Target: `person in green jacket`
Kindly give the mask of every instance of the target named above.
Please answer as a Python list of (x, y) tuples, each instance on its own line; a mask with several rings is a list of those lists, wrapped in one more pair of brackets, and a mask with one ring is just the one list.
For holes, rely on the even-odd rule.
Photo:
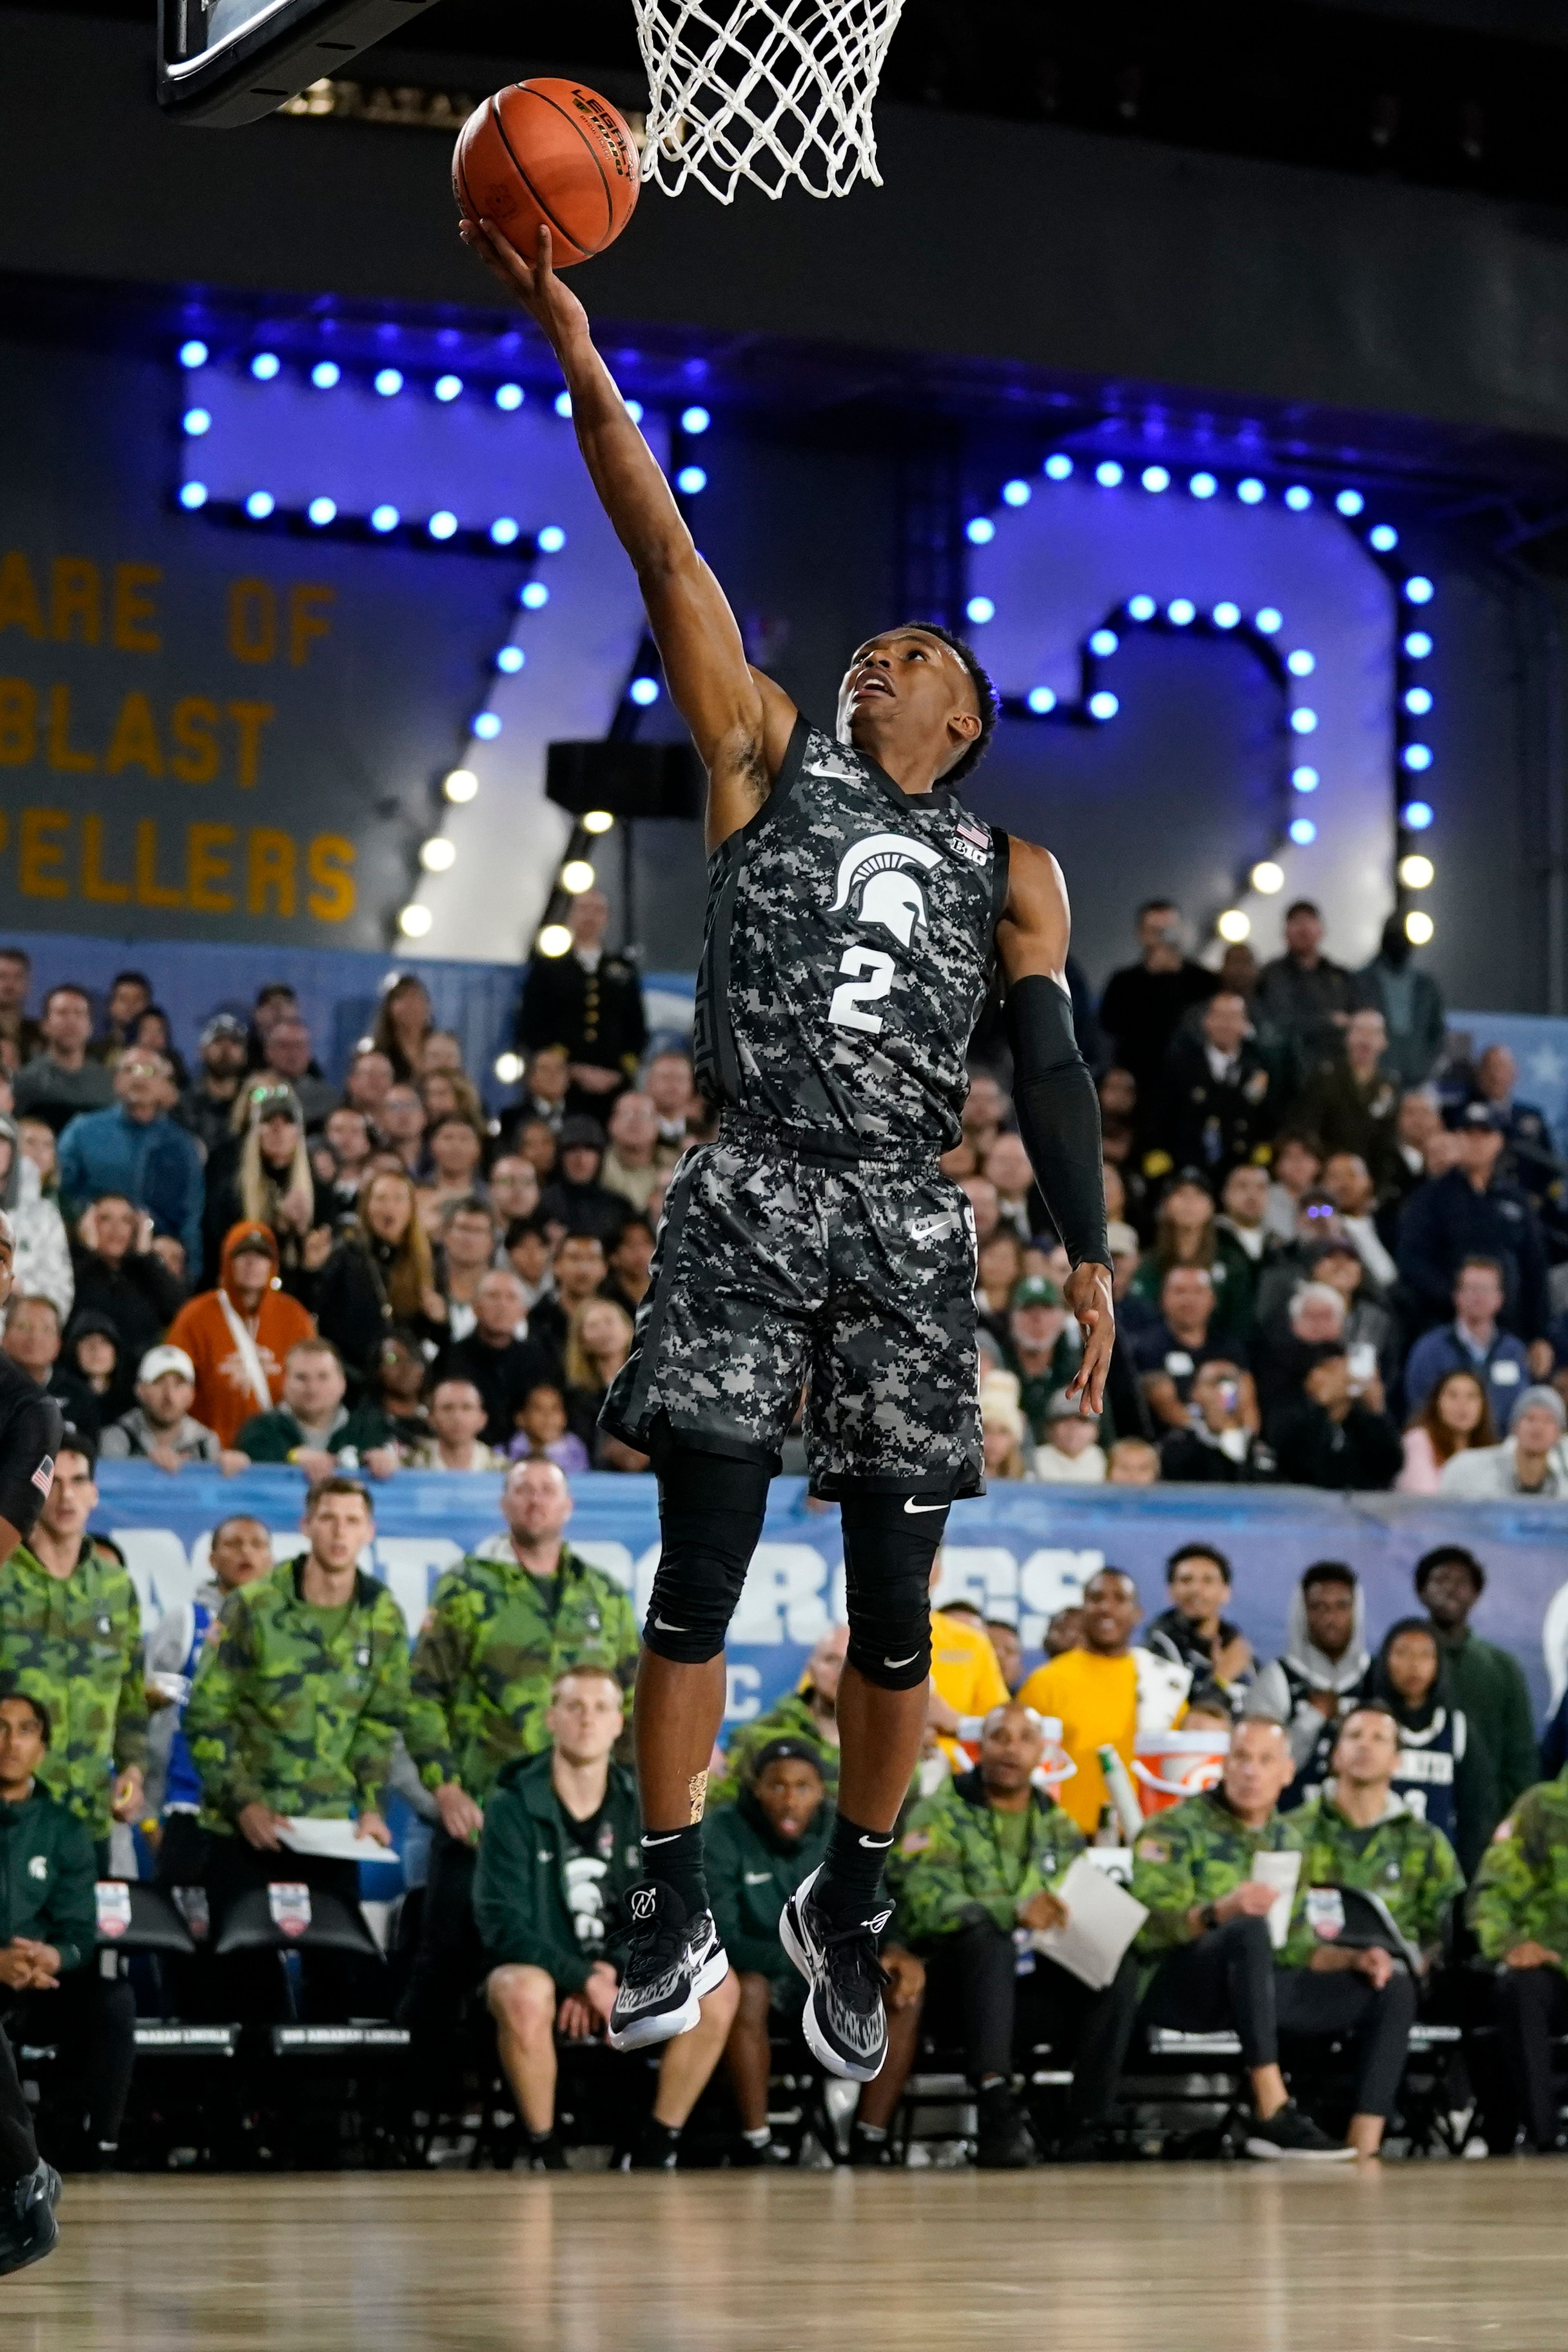
[(1482, 1955), (1496, 1969), (1497, 2012), (1514, 2106), (1500, 2134), (1489, 2116), (1489, 2141), (1500, 2151), (1511, 2148), (1521, 2118), (1530, 2145), (1544, 2153), (1564, 2146), (1550, 2038), (1568, 2027), (1568, 1774), (1567, 1767), (1556, 1780), (1530, 1788), (1498, 1828), (1476, 1874), (1469, 1899), (1469, 1919)]
[(314, 1336), (298, 1340), (285, 1358), (282, 1403), (244, 1423), (225, 1458), (225, 1467), (237, 1468), (245, 1463), (292, 1465), (313, 1482), (344, 1469), (362, 1468), (375, 1477), (391, 1476), (400, 1464), (390, 1424), (378, 1406), (365, 1402), (351, 1409), (345, 1403), (347, 1382), (342, 1359), (329, 1339)]
[(1472, 1552), (1458, 1544), (1443, 1544), (1424, 1554), (1413, 1575), (1416, 1595), (1436, 1629), (1452, 1704), (1465, 1714), (1469, 1734), (1478, 1749), (1475, 1803), (1478, 1842), (1483, 1843), (1518, 1798), (1536, 1781), (1540, 1769), (1533, 1712), (1526, 1680), (1518, 1660), (1508, 1651), (1472, 1633), (1468, 1622), (1486, 1586), (1486, 1572)]
[[(633, 1776), (611, 1758), (625, 1722), (621, 1681), (609, 1665), (583, 1663), (557, 1675), (544, 1718), (551, 1745), (545, 1754), (517, 1757), (503, 1769), (486, 1802), (474, 1886), (475, 1914), (488, 1965), (485, 1993), (497, 2030), (500, 2058), (528, 2136), (530, 2169), (564, 2169), (564, 2155), (555, 2131), (556, 2034), (576, 2041), (601, 2037), (613, 2004), (619, 1976), (607, 1950), (629, 1892), (641, 1882), (640, 1820)], [(653, 2108), (633, 2147), (623, 2154), (623, 2168), (674, 2170), (684, 2125), (719, 2060), (740, 1996), (728, 1966), (709, 1989), (697, 1985), (691, 2025), (661, 2046)]]
[(831, 1627), (816, 1643), (799, 1685), (765, 1713), (737, 1727), (726, 1751), (724, 1773), (708, 1786), (708, 1808), (736, 1801), (751, 1780), (759, 1751), (778, 1738), (787, 1738), (804, 1742), (816, 1755), (826, 1791), (831, 1798), (836, 1791), (839, 1768), (839, 1736), (836, 1714), (838, 1686), (847, 1652), (850, 1629), (841, 1624)]
[(91, 1840), (79, 1820), (46, 1788), (42, 1776), (51, 1740), (51, 1722), (45, 1701), (19, 1692), (0, 1699), (0, 2021), (15, 2043), (51, 2043), (61, 2051), (71, 2105), (86, 2120), (85, 2145), (66, 2151), (73, 2160), (112, 2164), (134, 2062), (135, 2002), (129, 1979), (101, 1977), (97, 1969), (96, 1859)]
[[(742, 2126), (742, 2163), (765, 2164), (788, 2161), (786, 2151), (773, 2140), (767, 2116), (771, 2065), (770, 2028), (797, 2024), (808, 1989), (783, 1949), (779, 1923), (788, 1897), (824, 1856), (832, 1823), (819, 1748), (810, 1740), (784, 1735), (751, 1752), (749, 1775), (739, 1797), (707, 1816), (706, 1873), (716, 1925), (739, 1980), (741, 2000), (724, 2053)], [(850, 2164), (879, 2168), (892, 2161), (887, 2132), (915, 2053), (925, 1969), (914, 1955), (900, 1947), (885, 1947), (880, 1957), (887, 1974), (888, 2056), (874, 2082), (862, 2086), (850, 2139)]]
[(1039, 2151), (1011, 2089), (1016, 2056), (1043, 2036), (1070, 2056), (1073, 2071), (1066, 2150), (1080, 2158), (1093, 2152), (1107, 2123), (1136, 2007), (1138, 1971), (1128, 1950), (1110, 1984), (1097, 1991), (1027, 1940), (1030, 1936), (1065, 1925), (1069, 1915), (1060, 1889), (1087, 1842), (1079, 1824), (1031, 1780), (1044, 1753), (1044, 1722), (1032, 1708), (1014, 1700), (993, 1708), (983, 1725), (977, 1766), (915, 1807), (898, 1844), (889, 1877), (901, 1908), (901, 1927), (928, 1968), (927, 2017), (941, 2020), (938, 2031), (961, 2041), (977, 2096), (980, 2165), (1012, 2169), (1033, 2164)]
[[(357, 1567), (374, 1533), (373, 1506), (362, 1483), (342, 1475), (319, 1481), (308, 1496), (303, 1524), (308, 1550), (228, 1595), (197, 1668), (184, 1717), (185, 1737), (204, 1790), (200, 1825), (211, 1832), (207, 1885), (218, 1934), (229, 1906), (250, 1891), (283, 1881), (331, 1894), (354, 1910), (359, 1898), (356, 1862), (287, 1850), (279, 1833), (293, 1821), (357, 1820), (360, 1836), (390, 1848), (391, 1837), (379, 1810), (395, 1739), (407, 1716), (409, 1644), (402, 1611), (390, 1591)], [(330, 2001), (351, 1997), (353, 1974), (329, 1951), (308, 1952), (308, 1990)], [(256, 1969), (260, 2000), (275, 1990), (276, 1969)]]
[(562, 1539), (573, 1508), (570, 1484), (555, 1463), (537, 1457), (516, 1462), (507, 1471), (500, 1501), (507, 1531), (441, 1577), (414, 1648), (406, 1745), (423, 1784), (435, 1794), (441, 1823), (433, 1842), (419, 1946), (400, 2018), (415, 2033), (424, 2063), (433, 2063), (446, 2042), (462, 1998), (478, 1978), (482, 1957), (472, 1914), (475, 1853), (485, 1807), (502, 1770), (515, 1759), (537, 1755), (549, 1745), (549, 1714), (554, 1685), (563, 1672), (577, 1664), (604, 1666), (628, 1690), (635, 1674), (641, 1637), (630, 1599), (612, 1579), (583, 1559)]
[(149, 1719), (144, 1649), (136, 1590), (121, 1561), (86, 1534), (87, 1522), (99, 1501), (91, 1442), (68, 1426), (56, 1459), (53, 1479), (31, 1534), (0, 1568), (0, 1691), (22, 1691), (45, 1702), (54, 1732), (39, 1774), (47, 1787), (99, 1843), (99, 1860), (105, 1864), (112, 1820), (134, 1821), (141, 1812)]

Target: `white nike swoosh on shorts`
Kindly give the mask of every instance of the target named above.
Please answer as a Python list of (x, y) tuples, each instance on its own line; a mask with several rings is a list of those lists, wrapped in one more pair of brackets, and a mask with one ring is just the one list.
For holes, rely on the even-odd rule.
[(905, 1515), (924, 1515), (949, 1507), (946, 1501), (925, 1506), (917, 1505), (912, 1496), (906, 1498), (904, 1509)]
[(656, 1615), (653, 1622), (655, 1630), (683, 1633), (690, 1630), (672, 1624)]

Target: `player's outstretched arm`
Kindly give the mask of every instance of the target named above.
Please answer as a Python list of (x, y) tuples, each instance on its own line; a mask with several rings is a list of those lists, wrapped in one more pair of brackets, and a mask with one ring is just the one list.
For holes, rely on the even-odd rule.
[(1020, 1133), (1047, 1206), (1072, 1265), (1065, 1293), (1083, 1335), (1083, 1358), (1067, 1393), (1083, 1398), (1092, 1412), (1101, 1411), (1114, 1333), (1098, 1097), (1075, 1040), (1066, 971), (1071, 919), (1065, 884), (1057, 862), (1046, 850), (1015, 838), (1010, 841), (1008, 901), (997, 930), (997, 946), (1006, 982), (1006, 1009), (1014, 1064), (1014, 1100)]
[(746, 822), (765, 801), (784, 753), (797, 713), (783, 690), (748, 667), (738, 626), (717, 581), (699, 554), (664, 476), (592, 341), (587, 312), (552, 269), (549, 230), (540, 226), (536, 257), (526, 262), (494, 224), (462, 222), (463, 237), (541, 327), (559, 362), (570, 397), (576, 436), (601, 501), (635, 570), (673, 698), (686, 721), (709, 775), (707, 838), (710, 850)]

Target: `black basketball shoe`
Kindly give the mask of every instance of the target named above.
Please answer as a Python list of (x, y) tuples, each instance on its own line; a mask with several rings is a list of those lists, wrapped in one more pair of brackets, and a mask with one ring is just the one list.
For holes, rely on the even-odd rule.
[(61, 2193), (61, 2177), (42, 2159), (34, 2169), (0, 2194), (0, 2276), (40, 2261), (53, 2250), (59, 2233), (55, 2210)]
[(810, 1898), (821, 1865), (803, 1879), (787, 1902), (779, 1922), (784, 1950), (810, 1986), (802, 2020), (804, 2036), (814, 2055), (831, 2073), (849, 2080), (867, 2083), (878, 2075), (886, 2056), (887, 2032), (883, 1991), (889, 1979), (877, 1957), (877, 1937), (892, 1915), (891, 1905), (851, 1926), (839, 1928)]
[(694, 2029), (699, 2021), (699, 2000), (718, 1986), (728, 1972), (728, 1962), (710, 1910), (688, 1916), (676, 1892), (658, 1881), (646, 1881), (632, 1889), (627, 1900), (632, 1926), (607, 2038), (613, 2050), (626, 2052), (673, 2038)]

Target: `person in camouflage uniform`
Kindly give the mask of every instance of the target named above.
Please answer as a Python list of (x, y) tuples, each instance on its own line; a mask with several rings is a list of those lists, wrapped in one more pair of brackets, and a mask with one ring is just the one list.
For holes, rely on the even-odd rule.
[(416, 2034), (426, 2061), (452, 2029), (464, 1996), (481, 1979), (485, 1962), (472, 1912), (475, 1854), (486, 1801), (506, 1766), (549, 1747), (549, 1710), (556, 1680), (574, 1664), (604, 1666), (628, 1689), (635, 1673), (640, 1639), (632, 1603), (616, 1581), (573, 1553), (561, 1538), (573, 1509), (569, 1482), (556, 1465), (536, 1456), (512, 1465), (501, 1493), (507, 1534), (441, 1577), (413, 1652), (406, 1743), (413, 1761), (440, 1809), (423, 1908), (421, 1941), (400, 2016)]
[(735, 1802), (752, 1777), (760, 1749), (780, 1738), (802, 1741), (814, 1751), (830, 1801), (837, 1787), (839, 1758), (835, 1697), (850, 1637), (846, 1624), (831, 1627), (814, 1646), (800, 1685), (765, 1713), (737, 1727), (726, 1750), (724, 1774), (709, 1784), (708, 1805)]
[(1567, 1767), (1558, 1778), (1526, 1790), (1498, 1827), (1479, 1865), (1469, 1898), (1469, 1918), (1482, 1956), (1497, 1969), (1497, 2011), (1514, 2108), (1505, 2132), (1495, 2135), (1489, 2117), (1489, 2139), (1497, 2149), (1511, 2147), (1520, 2117), (1532, 2147), (1545, 2152), (1563, 2146), (1560, 2105), (1555, 2095), (1551, 2036), (1568, 2025), (1568, 1771)]
[(1030, 1782), (1044, 1750), (1044, 1727), (1033, 1710), (1014, 1700), (993, 1709), (984, 1723), (977, 1766), (914, 1808), (890, 1865), (889, 1879), (901, 1907), (901, 1930), (927, 1968), (927, 2022), (960, 2040), (977, 2094), (979, 2165), (1015, 2169), (1035, 2161), (1035, 2143), (1012, 2097), (1011, 2079), (1018, 2050), (1045, 2037), (1073, 2066), (1067, 2150), (1091, 2156), (1108, 2120), (1137, 2004), (1137, 1968), (1129, 1949), (1110, 1985), (1096, 1992), (1041, 1951), (1019, 1949), (1019, 1930), (1039, 1932), (1066, 1922), (1061, 1885), (1087, 1842), (1077, 1822)]
[(29, 1541), (19, 1545), (0, 1570), (0, 1693), (16, 1690), (44, 1701), (54, 1732), (38, 1778), (98, 1841), (103, 1867), (112, 1820), (135, 1820), (141, 1810), (149, 1717), (144, 1652), (137, 1592), (121, 1561), (85, 1534), (87, 1520), (98, 1503), (93, 1453), (88, 1441), (68, 1430)]
[[(395, 1742), (408, 1708), (408, 1643), (402, 1611), (389, 1591), (356, 1565), (374, 1532), (373, 1506), (360, 1481), (335, 1475), (311, 1489), (304, 1517), (308, 1551), (229, 1594), (194, 1677), (184, 1721), (187, 1742), (203, 1786), (202, 1825), (212, 1833), (207, 1884), (216, 1927), (239, 1896), (276, 1882), (299, 1883), (358, 1906), (358, 1865), (353, 1863), (285, 1850), (278, 1832), (290, 1819), (344, 1820), (355, 1816), (361, 1836), (391, 1846), (379, 1807)], [(306, 1988), (315, 2013), (327, 2015), (354, 1996), (353, 1973), (331, 1952), (311, 1951)], [(259, 1958), (253, 1995), (264, 2014), (278, 1991), (271, 1953), (240, 1954), (225, 1965), (235, 1969)]]

